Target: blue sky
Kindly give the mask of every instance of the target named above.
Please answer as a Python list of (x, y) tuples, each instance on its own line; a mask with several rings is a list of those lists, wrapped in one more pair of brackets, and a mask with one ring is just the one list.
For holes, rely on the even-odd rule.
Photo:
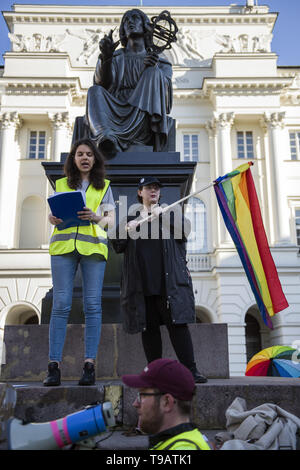
[[(274, 38), (272, 44), (272, 51), (279, 55), (278, 65), (300, 65), (299, 29), (300, 7), (300, 0), (258, 0), (258, 5), (269, 5), (271, 12), (279, 12), (279, 14), (274, 31)], [(229, 5), (233, 3), (245, 5), (247, 0), (124, 0), (108, 0), (104, 1), (100, 0), (19, 0), (0, 0), (1, 11), (11, 11), (11, 4), (28, 4), (37, 5), (41, 4), (72, 5), (117, 5), (140, 6), (142, 1), (143, 6), (161, 6), (165, 7), (185, 5), (190, 6)], [(2, 55), (9, 49), (9, 41), (7, 35), (8, 32), (6, 24), (1, 14), (0, 21), (0, 66), (4, 63)]]

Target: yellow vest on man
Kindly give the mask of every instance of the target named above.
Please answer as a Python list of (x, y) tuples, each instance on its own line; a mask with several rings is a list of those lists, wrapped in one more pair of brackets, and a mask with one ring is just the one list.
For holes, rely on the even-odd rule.
[[(107, 236), (106, 232), (97, 224), (92, 222), (87, 226), (81, 226), (69, 227), (63, 230), (59, 230), (55, 227), (50, 240), (50, 246), (49, 251), (50, 255), (60, 255), (72, 252), (76, 249), (80, 254), (88, 256), (96, 253), (102, 255), (106, 260), (108, 255)], [(90, 184), (86, 192), (86, 206), (96, 213), (97, 209), (101, 202), (111, 181), (104, 179), (105, 185), (103, 189), (99, 190), (96, 189)], [(61, 192), (74, 191), (73, 189), (69, 188), (66, 177), (56, 180), (56, 191)]]
[(148, 450), (211, 450), (211, 449), (203, 437), (200, 431), (196, 428), (190, 431), (186, 431), (176, 435), (164, 441), (159, 442), (158, 444)]

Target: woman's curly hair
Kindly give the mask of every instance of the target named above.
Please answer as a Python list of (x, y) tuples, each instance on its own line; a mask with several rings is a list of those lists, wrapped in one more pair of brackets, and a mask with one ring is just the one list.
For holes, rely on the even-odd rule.
[(80, 188), (81, 184), (81, 177), (80, 172), (76, 165), (74, 160), (77, 149), (80, 145), (84, 145), (88, 146), (93, 153), (95, 160), (94, 164), (90, 172), (89, 178), (90, 184), (92, 184), (95, 189), (99, 190), (104, 188), (105, 167), (103, 158), (98, 148), (94, 142), (87, 138), (83, 138), (75, 142), (72, 146), (69, 154), (65, 162), (64, 167), (64, 173), (67, 178), (68, 186), (72, 189), (76, 189)]

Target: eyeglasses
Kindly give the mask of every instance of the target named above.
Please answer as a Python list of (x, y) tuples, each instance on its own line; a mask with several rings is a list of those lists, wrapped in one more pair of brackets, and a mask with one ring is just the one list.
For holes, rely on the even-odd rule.
[(138, 403), (140, 404), (142, 400), (142, 397), (145, 396), (161, 396), (165, 394), (161, 392), (154, 392), (150, 393), (144, 392), (138, 392), (137, 394), (137, 398), (136, 398)]

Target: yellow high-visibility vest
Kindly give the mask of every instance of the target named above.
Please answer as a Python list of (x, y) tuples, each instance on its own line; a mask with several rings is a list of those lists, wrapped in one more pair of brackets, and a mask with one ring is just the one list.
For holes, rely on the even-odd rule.
[[(81, 226), (69, 227), (63, 230), (59, 230), (55, 227), (50, 240), (50, 247), (49, 249), (50, 255), (59, 255), (69, 253), (76, 249), (80, 254), (88, 256), (95, 253), (100, 254), (106, 259), (108, 255), (107, 238), (107, 233), (97, 224), (92, 222), (87, 226)], [(94, 212), (96, 213), (97, 209), (101, 202), (111, 181), (104, 179), (105, 185), (103, 189), (99, 190), (96, 189), (90, 184), (86, 192), (86, 206)], [(56, 191), (59, 192), (74, 191), (73, 189), (69, 188), (66, 177), (56, 180)]]
[(188, 431), (183, 432), (168, 439), (160, 442), (156, 445), (149, 450), (208, 450), (212, 450), (207, 443), (199, 430), (196, 427), (194, 430)]

